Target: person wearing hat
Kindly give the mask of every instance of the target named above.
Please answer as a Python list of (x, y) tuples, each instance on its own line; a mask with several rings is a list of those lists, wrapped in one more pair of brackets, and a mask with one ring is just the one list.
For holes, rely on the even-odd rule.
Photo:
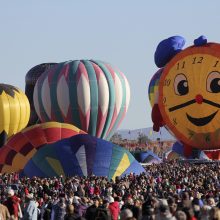
[(7, 197), (8, 195), (7, 199), (4, 204), (8, 209), (11, 216), (13, 218), (16, 220), (18, 219), (19, 211), (19, 204), (20, 200), (15, 194), (13, 189), (9, 188), (7, 192)]
[(34, 197), (32, 193), (30, 193), (26, 195), (26, 198), (27, 204), (24, 210), (24, 214), (22, 220), (37, 220), (38, 218), (38, 210), (36, 200), (35, 202)]

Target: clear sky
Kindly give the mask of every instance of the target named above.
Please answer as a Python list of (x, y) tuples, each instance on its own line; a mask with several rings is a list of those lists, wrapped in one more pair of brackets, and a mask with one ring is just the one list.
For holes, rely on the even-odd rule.
[(206, 35), (209, 41), (220, 42), (220, 0), (214, 0), (210, 1), (204, 0), (187, 0), (181, 1), (171, 0), (167, 1), (163, 0), (80, 0), (7, 0), (0, 0), (0, 74), (1, 82), (14, 85), (24, 90), (25, 86), (25, 75), (29, 69), (38, 64), (45, 62), (59, 62), (77, 59), (99, 59), (113, 64), (123, 71), (127, 77), (130, 84), (131, 92), (131, 100), (128, 112), (120, 128), (134, 129), (152, 126), (151, 117), (151, 108), (148, 99), (147, 92), (149, 81), (153, 75), (158, 69), (154, 63), (154, 52), (156, 47), (161, 40), (174, 35), (180, 35), (186, 38), (186, 46), (192, 45), (194, 39), (201, 35)]

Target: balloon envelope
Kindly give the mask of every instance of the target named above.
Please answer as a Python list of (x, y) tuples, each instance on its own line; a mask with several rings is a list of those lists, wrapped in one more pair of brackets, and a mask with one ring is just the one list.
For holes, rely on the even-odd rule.
[(160, 77), (163, 71), (163, 68), (162, 68), (158, 70), (153, 76), (150, 81), (148, 88), (148, 96), (151, 106), (152, 108), (153, 106), (153, 105), (158, 103), (159, 88), (157, 87), (159, 87), (159, 83)]
[(5, 172), (16, 172), (23, 169), (25, 165), (32, 156), (42, 147), (47, 144), (53, 143), (64, 138), (70, 137), (74, 135), (80, 134), (84, 134), (85, 132), (72, 125), (63, 123), (53, 122), (48, 122), (46, 123), (38, 124), (27, 128), (16, 134), (8, 140), (8, 141), (0, 150), (0, 172), (4, 173)]
[[(191, 148), (196, 148), (200, 150), (216, 150), (220, 148), (220, 127), (219, 112), (220, 88), (219, 84), (220, 80), (220, 66), (219, 62), (220, 56), (220, 44), (214, 43), (209, 43), (199, 46), (192, 46), (183, 50), (173, 57), (166, 65), (160, 78), (159, 89), (159, 96), (158, 103), (161, 115), (164, 123), (172, 132), (178, 140)], [(180, 63), (184, 65), (179, 68)]]
[(0, 147), (6, 142), (7, 138), (25, 128), (28, 122), (30, 115), (30, 105), (28, 100), (25, 94), (19, 89), (13, 86), (5, 84), (0, 84)]
[(160, 162), (161, 160), (158, 156), (151, 151), (150, 150), (145, 152), (140, 152), (140, 162), (143, 163), (151, 163), (151, 161), (156, 162), (154, 161)]
[(38, 121), (39, 120), (34, 107), (33, 101), (33, 97), (34, 87), (39, 77), (47, 70), (56, 64), (57, 63), (42, 63), (44, 64), (40, 64), (36, 66), (35, 66), (28, 71), (25, 77), (26, 84), (25, 87), (25, 94), (26, 94), (28, 98), (30, 103), (31, 111), (30, 119), (28, 124), (29, 126), (37, 123)]
[(126, 113), (128, 108), (130, 97), (130, 89), (127, 79), (121, 71), (102, 61), (86, 60), (76, 60), (57, 64), (42, 75), (37, 82), (34, 91), (34, 103), (35, 109), (39, 117), (42, 122), (51, 121), (51, 120), (73, 124), (91, 135), (105, 139), (109, 139), (120, 124)]
[(101, 176), (106, 176), (110, 179), (115, 179), (115, 177), (132, 173), (139, 174), (145, 171), (143, 167), (136, 161), (129, 151), (112, 143), (89, 135), (81, 134), (71, 137), (43, 147), (36, 153), (26, 165), (23, 170), (23, 174), (29, 177), (36, 176), (49, 177), (62, 175), (69, 176), (77, 175), (80, 176), (88, 176), (92, 175)]

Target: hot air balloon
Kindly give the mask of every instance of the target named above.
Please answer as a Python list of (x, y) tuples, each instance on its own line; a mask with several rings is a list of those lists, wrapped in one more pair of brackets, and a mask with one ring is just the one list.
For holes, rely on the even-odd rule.
[(158, 70), (153, 76), (150, 81), (148, 88), (148, 97), (152, 108), (155, 105), (153, 104), (157, 104), (158, 102), (159, 91), (158, 90), (159, 84), (159, 80), (161, 75), (163, 71), (163, 68), (162, 68)]
[(220, 130), (219, 111), (220, 105), (219, 101), (220, 97), (220, 44), (216, 43), (207, 43), (206, 37), (201, 36), (195, 40), (193, 45), (185, 49), (182, 48), (186, 40), (178, 35), (164, 40), (160, 42), (155, 53), (155, 62), (158, 67), (164, 69), (159, 79), (158, 100), (158, 106), (152, 110), (152, 115), (156, 116), (154, 122), (154, 128), (158, 131), (160, 126), (165, 126), (172, 132), (183, 147), (183, 154), (186, 158), (197, 157), (199, 152), (203, 150), (205, 154), (214, 159), (220, 158), (220, 134)]
[(7, 138), (25, 128), (28, 122), (30, 115), (30, 105), (28, 100), (25, 94), (19, 89), (13, 86), (5, 84), (0, 84), (0, 147), (6, 142)]
[(16, 134), (8, 140), (8, 141), (0, 150), (0, 172), (17, 172), (23, 169), (25, 165), (29, 160), (39, 149), (47, 144), (53, 143), (64, 138), (70, 137), (74, 135), (84, 134), (85, 132), (72, 125), (63, 123), (53, 122), (45, 122), (47, 123), (38, 124), (29, 127)]
[(150, 164), (155, 163), (161, 163), (162, 160), (155, 154), (151, 151), (149, 150), (145, 152), (140, 152), (139, 155), (141, 164), (142, 163), (146, 163)]
[(34, 176), (49, 177), (57, 176), (61, 175), (68, 176), (72, 176), (76, 175), (81, 176), (88, 176), (92, 175), (101, 176), (105, 176), (114, 180), (117, 176), (121, 176), (132, 173), (139, 174), (145, 171), (143, 167), (138, 163), (129, 151), (110, 142), (85, 134), (81, 134), (74, 136), (43, 147), (31, 158), (24, 168), (23, 175), (30, 177)]
[(119, 69), (111, 67), (111, 65), (101, 61), (89, 60), (77, 60), (60, 63), (46, 71), (37, 81), (34, 91), (34, 106), (39, 117), (42, 122), (51, 121), (58, 121), (73, 124), (91, 135), (105, 139), (109, 139), (112, 135), (123, 119), (127, 111), (130, 98), (130, 90), (128, 82), (123, 73)]
[(25, 93), (29, 100), (31, 110), (30, 119), (28, 125), (28, 126), (36, 124), (39, 120), (34, 107), (33, 101), (33, 97), (34, 87), (36, 83), (38, 78), (47, 70), (56, 64), (57, 63), (42, 63), (44, 64), (40, 64), (36, 66), (35, 66), (28, 71), (25, 78), (26, 84), (25, 89)]

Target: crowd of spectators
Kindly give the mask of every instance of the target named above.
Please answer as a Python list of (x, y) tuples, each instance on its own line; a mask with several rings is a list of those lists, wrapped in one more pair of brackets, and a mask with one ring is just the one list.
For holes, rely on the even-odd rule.
[(209, 220), (220, 219), (220, 167), (219, 163), (201, 164), (180, 163), (175, 161), (158, 164), (153, 164), (146, 167), (146, 172), (139, 175), (131, 174), (127, 176), (115, 179), (115, 181), (109, 180), (105, 177), (98, 177), (94, 176), (86, 177), (66, 177), (62, 176), (51, 178), (42, 178), (36, 177), (30, 178), (24, 177), (20, 177), (16, 174), (1, 174), (0, 179), (0, 219), (30, 219), (35, 220), (39, 219), (64, 220), (70, 220), (74, 219), (81, 220), (85, 219), (90, 220), (146, 220), (150, 219), (163, 220), (196, 220), (194, 219)]

